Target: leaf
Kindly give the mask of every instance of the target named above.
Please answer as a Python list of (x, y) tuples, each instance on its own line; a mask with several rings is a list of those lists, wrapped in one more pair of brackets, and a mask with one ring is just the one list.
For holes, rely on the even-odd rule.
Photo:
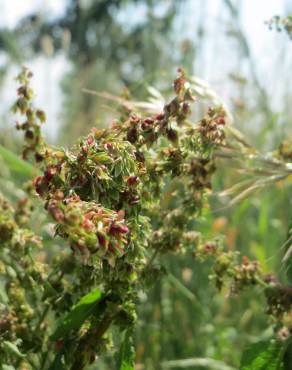
[(83, 323), (94, 311), (98, 303), (103, 296), (99, 288), (97, 288), (91, 292), (81, 298), (81, 299), (77, 304), (73, 306), (71, 310), (56, 329), (51, 338), (54, 341), (67, 336), (71, 330), (78, 330)]
[(14, 369), (16, 368), (11, 365), (9, 365), (3, 364), (1, 368), (1, 370), (16, 370)]
[(114, 175), (115, 177), (119, 177), (122, 172), (123, 168), (123, 165), (121, 161), (117, 161), (114, 168)]
[(283, 363), (284, 347), (282, 343), (274, 341), (262, 341), (257, 343), (253, 344), (245, 350), (242, 356), (240, 368), (239, 370), (284, 370)]
[(35, 174), (35, 170), (33, 166), (30, 164), (21, 159), (15, 154), (1, 145), (0, 146), (0, 155), (4, 160), (8, 167), (11, 171), (23, 176), (30, 178)]
[(161, 369), (165, 370), (168, 369), (194, 369), (201, 368), (199, 369), (218, 370), (236, 370), (235, 368), (225, 364), (224, 362), (208, 358), (200, 358), (196, 357), (198, 358), (191, 358), (176, 360), (164, 361), (160, 363), (161, 367)]
[(128, 331), (125, 331), (123, 340), (120, 348), (118, 369), (121, 370), (134, 370), (134, 366), (135, 352), (133, 344), (132, 334), (130, 330), (126, 330)]
[(16, 344), (9, 341), (3, 341), (3, 345), (5, 349), (13, 355), (14, 355), (20, 358), (24, 358), (25, 356), (24, 354), (20, 352)]

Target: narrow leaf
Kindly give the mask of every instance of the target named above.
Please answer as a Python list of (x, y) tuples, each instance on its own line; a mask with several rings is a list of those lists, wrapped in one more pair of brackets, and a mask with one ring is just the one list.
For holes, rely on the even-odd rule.
[(123, 340), (121, 345), (119, 357), (119, 365), (118, 369), (121, 370), (134, 370), (134, 366), (135, 352), (133, 344), (132, 334), (130, 330), (126, 331), (125, 331)]
[(98, 288), (81, 298), (81, 299), (77, 304), (73, 306), (71, 310), (56, 329), (51, 338), (53, 340), (57, 340), (63, 338), (67, 336), (71, 330), (76, 330), (80, 328), (83, 323), (94, 311), (98, 303), (102, 299), (102, 293)]
[(26, 356), (22, 353), (21, 353), (16, 344), (8, 341), (3, 341), (3, 345), (6, 350), (12, 354), (20, 358), (22, 358)]
[(2, 157), (10, 171), (14, 172), (18, 174), (29, 178), (33, 176), (35, 172), (35, 171), (34, 167), (30, 164), (21, 159), (15, 154), (6, 148), (1, 145), (0, 146), (0, 157)]

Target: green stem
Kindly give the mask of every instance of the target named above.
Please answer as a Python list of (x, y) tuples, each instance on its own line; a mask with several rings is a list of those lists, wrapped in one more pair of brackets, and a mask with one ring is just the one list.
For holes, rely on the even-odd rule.
[(84, 352), (84, 345), (90, 341), (90, 337), (94, 338), (95, 343), (99, 343), (110, 326), (120, 309), (118, 305), (115, 310), (108, 313), (107, 313), (99, 324), (94, 332), (95, 333), (89, 332), (87, 336), (85, 336), (79, 344), (75, 352), (75, 356), (71, 356), (76, 359), (70, 368), (70, 370), (82, 370), (87, 364), (85, 363), (83, 354)]
[(35, 328), (35, 332), (37, 332), (40, 328), (40, 327), (47, 315), (49, 311), (50, 306), (47, 304), (40, 318), (40, 319), (37, 324)]

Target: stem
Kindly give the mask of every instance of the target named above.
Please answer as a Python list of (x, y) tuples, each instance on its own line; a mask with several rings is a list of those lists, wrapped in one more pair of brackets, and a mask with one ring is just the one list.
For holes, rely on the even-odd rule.
[(40, 327), (47, 315), (50, 307), (49, 306), (48, 304), (47, 304), (40, 318), (40, 319), (35, 328), (35, 332), (37, 332), (40, 328)]
[(98, 325), (94, 333), (90, 332), (81, 340), (75, 351), (75, 356), (71, 356), (76, 358), (76, 359), (70, 368), (70, 370), (82, 370), (87, 365), (84, 361), (84, 356), (83, 356), (85, 344), (89, 342), (91, 338), (94, 338), (94, 341), (98, 344), (110, 326), (120, 309), (118, 305), (115, 310), (110, 312), (110, 313), (105, 314), (104, 318), (102, 320)]
[(267, 289), (271, 288), (271, 285), (267, 283), (259, 277), (256, 277), (255, 280), (257, 284), (265, 289)]
[(159, 252), (159, 251), (157, 248), (149, 259), (148, 264), (147, 262), (147, 267), (150, 267), (153, 263)]

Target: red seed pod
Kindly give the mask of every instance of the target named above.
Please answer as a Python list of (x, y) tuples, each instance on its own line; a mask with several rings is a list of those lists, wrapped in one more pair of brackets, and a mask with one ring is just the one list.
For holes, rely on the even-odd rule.
[(156, 133), (152, 131), (152, 133), (151, 131), (147, 137), (147, 141), (150, 142), (154, 142), (156, 141), (158, 137), (157, 133)]
[(179, 102), (177, 98), (174, 98), (170, 103), (165, 106), (166, 111), (171, 115), (173, 115), (177, 114), (179, 107), (180, 107)]
[(44, 158), (42, 154), (41, 156), (41, 154), (37, 152), (36, 154), (35, 152), (35, 158), (36, 162), (40, 162), (43, 161)]
[(107, 143), (104, 145), (105, 149), (110, 150), (114, 149), (113, 148), (113, 144), (111, 143)]
[(109, 242), (108, 248), (109, 252), (114, 253), (115, 251), (115, 250), (114, 246), (110, 243)]
[(25, 85), (23, 85), (21, 86), (17, 89), (18, 96), (19, 95), (27, 96), (27, 87)]
[(226, 121), (225, 123), (225, 119), (222, 115), (221, 117), (218, 117), (216, 121), (216, 123), (221, 125), (225, 125)]
[(106, 248), (107, 244), (107, 240), (105, 236), (102, 234), (98, 232), (97, 235), (98, 240), (101, 247), (102, 246), (104, 248)]
[(127, 135), (127, 140), (131, 143), (133, 144), (134, 143), (138, 140), (138, 132), (136, 128), (132, 128), (128, 130)]
[(88, 153), (88, 147), (85, 145), (84, 144), (81, 148), (82, 153), (85, 155)]
[(49, 212), (55, 220), (56, 221), (59, 223), (63, 221), (64, 220), (64, 216), (63, 212), (58, 206), (55, 202), (51, 202), (48, 206), (48, 210)]
[(83, 223), (82, 221), (82, 226), (85, 230), (89, 231), (93, 229), (94, 228), (94, 224), (88, 219), (84, 218)]
[(120, 233), (125, 234), (129, 232), (129, 228), (125, 225), (120, 225), (120, 231), (119, 229)]
[(138, 124), (140, 121), (140, 117), (139, 117), (135, 115), (131, 115), (130, 118), (130, 123), (133, 124)]
[(39, 185), (43, 180), (45, 178), (42, 176), (37, 176), (34, 180), (33, 184), (35, 187)]
[(110, 225), (109, 234), (113, 235), (120, 234), (125, 234), (129, 232), (129, 228), (125, 225), (118, 224), (114, 222)]
[(79, 185), (83, 186), (84, 185), (86, 184), (88, 180), (86, 176), (84, 174), (80, 174), (82, 175), (79, 175), (78, 179)]
[(24, 130), (28, 130), (30, 126), (29, 122), (27, 121), (25, 121), (22, 125), (22, 129)]
[(143, 122), (144, 123), (147, 125), (152, 125), (154, 123), (154, 119), (150, 117), (148, 117), (144, 119)]
[(94, 142), (94, 140), (93, 136), (89, 136), (87, 139), (87, 143), (90, 147)]
[(137, 176), (130, 176), (129, 178), (128, 176), (127, 183), (127, 184), (131, 186), (135, 185), (139, 183), (139, 180)]
[(180, 66), (177, 70), (177, 72), (183, 76), (185, 75), (185, 72), (183, 68), (181, 67)]
[(34, 136), (34, 134), (32, 130), (27, 130), (25, 133), (25, 138), (29, 140), (33, 140)]
[(46, 121), (46, 115), (44, 111), (38, 109), (36, 112), (36, 115), (42, 124), (43, 123)]
[(44, 175), (45, 179), (49, 182), (54, 176), (57, 172), (57, 168), (53, 166), (48, 166), (45, 171)]
[(186, 83), (186, 82), (185, 78), (181, 77), (177, 78), (174, 82), (174, 90), (176, 94), (179, 94), (183, 88), (185, 83)]
[(137, 151), (133, 154), (135, 154), (135, 157), (138, 162), (142, 162), (143, 163), (145, 162), (145, 158), (143, 153), (138, 151)]
[(35, 188), (37, 193), (41, 196), (47, 191), (48, 187), (48, 183), (45, 178), (44, 176), (40, 176), (36, 177), (33, 183), (33, 184)]
[(77, 161), (80, 162), (84, 162), (86, 159), (86, 155), (79, 153), (77, 157)]
[(63, 348), (64, 344), (64, 340), (59, 340), (55, 343), (55, 347), (57, 351), (61, 350)]
[(190, 104), (186, 102), (184, 102), (182, 108), (182, 110), (184, 114), (188, 114), (190, 111)]
[(160, 113), (156, 115), (155, 119), (159, 121), (163, 120), (165, 118), (165, 114), (164, 113)]
[(209, 255), (213, 255), (217, 253), (216, 252), (218, 248), (217, 249), (217, 244), (214, 242), (210, 242), (212, 241), (208, 242), (204, 245), (204, 252)]
[(168, 129), (166, 133), (167, 134), (167, 138), (171, 141), (175, 141), (179, 138), (178, 137), (177, 131), (176, 131), (172, 129)]

